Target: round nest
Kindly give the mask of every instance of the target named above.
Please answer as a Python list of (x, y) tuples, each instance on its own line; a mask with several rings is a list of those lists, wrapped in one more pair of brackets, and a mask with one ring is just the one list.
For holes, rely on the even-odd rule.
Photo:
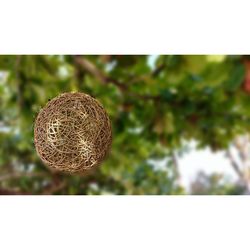
[(73, 173), (82, 172), (92, 169), (97, 166), (103, 161), (111, 146), (112, 138), (111, 124), (108, 116), (104, 109), (99, 102), (87, 94), (81, 93), (64, 93), (48, 102), (46, 106), (40, 111), (36, 119), (34, 129), (34, 140), (36, 151), (43, 162), (49, 167), (55, 170), (69, 172)]

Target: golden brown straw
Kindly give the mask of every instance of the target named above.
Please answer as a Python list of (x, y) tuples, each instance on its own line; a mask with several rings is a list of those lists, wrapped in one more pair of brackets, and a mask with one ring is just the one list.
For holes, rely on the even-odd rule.
[(70, 172), (74, 173), (89, 170), (99, 165), (103, 160), (108, 152), (111, 145), (112, 139), (111, 124), (108, 116), (104, 109), (99, 102), (87, 94), (81, 93), (64, 93), (48, 102), (46, 106), (40, 111), (35, 121), (34, 134), (34, 141), (37, 153), (43, 162), (49, 167), (56, 170)]

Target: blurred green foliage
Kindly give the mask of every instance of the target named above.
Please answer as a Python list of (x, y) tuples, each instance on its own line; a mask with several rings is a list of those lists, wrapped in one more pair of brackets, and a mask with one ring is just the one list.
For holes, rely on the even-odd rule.
[[(186, 192), (177, 182), (178, 175), (172, 153), (182, 153), (185, 141), (196, 140), (199, 147), (209, 146), (213, 150), (226, 149), (230, 143), (237, 135), (246, 133), (250, 128), (250, 101), (249, 94), (242, 87), (246, 71), (241, 56), (206, 55), (128, 56), (115, 55), (109, 56), (103, 55), (99, 56), (41, 55), (19, 56), (1, 55), (0, 60), (0, 186), (7, 193), (56, 194), (185, 194)], [(86, 176), (72, 176), (50, 172), (41, 162), (35, 152), (33, 141), (33, 122), (41, 107), (45, 105), (48, 100), (64, 92), (77, 91), (88, 93), (98, 99), (106, 109), (112, 121), (113, 131), (113, 141), (112, 150), (108, 158), (97, 171)], [(169, 158), (165, 167), (160, 169), (151, 160), (159, 160)], [(213, 188), (206, 192), (214, 193)], [(225, 193), (233, 193), (231, 189)]]

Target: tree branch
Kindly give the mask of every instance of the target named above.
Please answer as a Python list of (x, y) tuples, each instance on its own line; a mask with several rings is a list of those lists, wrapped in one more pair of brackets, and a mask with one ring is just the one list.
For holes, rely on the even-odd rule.
[(23, 81), (21, 72), (20, 67), (22, 56), (21, 55), (17, 55), (16, 57), (15, 66), (15, 75), (17, 83), (17, 100), (20, 110), (22, 109), (24, 105), (23, 90)]
[[(65, 187), (66, 185), (66, 181), (60, 178), (61, 177), (57, 174), (52, 174), (52, 177), (53, 179), (51, 184), (43, 189), (41, 194), (52, 194), (59, 191)], [(49, 176), (48, 174), (44, 173), (10, 173), (0, 177), (0, 182), (2, 182), (6, 181), (10, 179), (16, 179), (24, 177), (44, 177)], [(2, 188), (0, 186), (0, 195), (30, 195), (33, 193), (27, 192), (19, 191)]]
[(174, 151), (172, 151), (171, 154), (172, 159), (175, 173), (176, 180), (177, 184), (181, 186), (181, 177), (180, 173), (178, 160)]
[(234, 170), (239, 177), (240, 179), (244, 181), (244, 176), (239, 166), (235, 160), (230, 150), (229, 149), (226, 151), (226, 155), (230, 161), (231, 164)]
[(41, 194), (46, 195), (51, 195), (61, 190), (65, 187), (66, 187), (66, 183), (67, 184), (65, 179), (62, 179), (60, 175), (56, 174), (53, 175), (53, 180), (51, 184), (52, 185), (50, 185), (43, 190)]
[(94, 64), (85, 58), (81, 56), (74, 56), (74, 59), (75, 63), (81, 66), (83, 70), (87, 71), (89, 73), (93, 76), (103, 84), (107, 84), (111, 83), (118, 87), (122, 92), (127, 92), (128, 95), (134, 97), (145, 100), (157, 100), (161, 99), (160, 96), (142, 95), (134, 93), (128, 92), (128, 86), (125, 84), (114, 78), (108, 76), (103, 72), (97, 68)]
[(165, 62), (163, 63), (156, 68), (155, 69), (152, 73), (153, 78), (154, 77), (157, 77), (163, 70), (165, 67)]
[(24, 192), (20, 191), (11, 190), (3, 188), (0, 188), (0, 195), (31, 195), (31, 193)]
[(74, 56), (74, 59), (75, 63), (82, 67), (82, 68), (88, 72), (96, 78), (103, 84), (105, 84), (107, 81), (107, 79), (105, 75), (91, 62), (85, 58), (83, 57), (78, 56)]
[(11, 173), (1, 176), (0, 177), (0, 182), (1, 182), (11, 179), (16, 179), (24, 177), (43, 177), (48, 176), (44, 173), (35, 173), (31, 172), (33, 173)]

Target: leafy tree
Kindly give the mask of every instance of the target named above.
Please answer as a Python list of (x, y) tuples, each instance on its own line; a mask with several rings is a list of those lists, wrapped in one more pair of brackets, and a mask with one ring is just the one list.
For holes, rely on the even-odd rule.
[(199, 172), (197, 175), (196, 179), (191, 184), (191, 193), (197, 195), (205, 195), (209, 194), (216, 195), (234, 195), (243, 194), (245, 190), (244, 186), (243, 186), (239, 183), (233, 184), (229, 182), (225, 181), (222, 175), (216, 174), (207, 175), (203, 172)]
[[(196, 140), (199, 147), (209, 146), (213, 150), (228, 150), (236, 138), (247, 134), (250, 128), (250, 80), (248, 56), (203, 55), (129, 56), (113, 55), (90, 56), (53, 55), (19, 56), (2, 55), (0, 59), (0, 175), (1, 193), (61, 194), (186, 194), (181, 185), (181, 174), (178, 168), (178, 155), (184, 152), (185, 141)], [(40, 109), (49, 100), (61, 93), (71, 91), (79, 91), (88, 93), (98, 99), (105, 107), (112, 121), (114, 139), (111, 153), (100, 169), (85, 176), (74, 176), (50, 172), (41, 162), (35, 152), (33, 141), (33, 122)], [(245, 190), (249, 189), (250, 178), (247, 172), (233, 165)], [(168, 158), (166, 165), (160, 170), (154, 162)]]

